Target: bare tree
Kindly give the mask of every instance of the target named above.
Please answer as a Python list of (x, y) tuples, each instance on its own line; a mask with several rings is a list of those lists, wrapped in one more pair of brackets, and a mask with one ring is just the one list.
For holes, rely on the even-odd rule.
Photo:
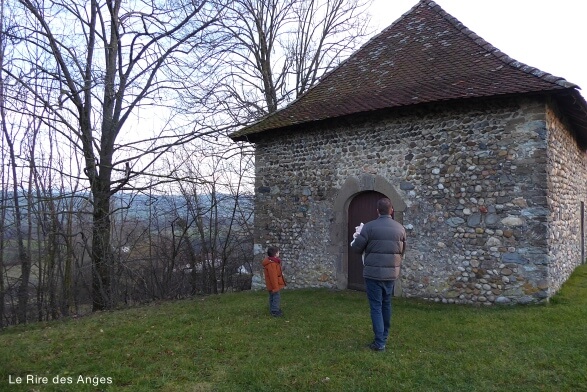
[[(54, 318), (77, 311), (86, 298), (91, 298), (93, 310), (108, 309), (122, 299), (130, 301), (178, 296), (190, 289), (189, 275), (182, 277), (175, 272), (182, 265), (200, 266), (202, 274), (192, 273), (191, 292), (226, 290), (234, 284), (229, 281), (236, 267), (249, 262), (251, 241), (251, 156), (241, 146), (227, 145), (219, 135), (275, 110), (300, 95), (364, 40), (367, 17), (363, 12), (369, 0), (0, 0), (0, 103), (3, 151), (0, 247), (7, 243), (17, 251), (20, 277), (0, 280), (0, 319), (7, 319), (3, 296), (10, 292), (12, 317), (25, 322), (29, 289), (36, 287), (38, 319)], [(117, 203), (143, 191), (184, 197), (173, 213), (143, 219), (128, 218), (131, 202)], [(0, 252), (0, 272), (6, 273), (5, 252)], [(176, 103), (188, 97), (190, 105), (181, 107)], [(6, 24), (6, 14), (19, 23)], [(206, 138), (206, 148), (196, 142)]]
[[(17, 315), (19, 322), (25, 323), (27, 319), (28, 293), (31, 265), (31, 260), (30, 253), (25, 244), (25, 235), (22, 206), (23, 201), (18, 184), (18, 170), (17, 151), (18, 145), (15, 145), (17, 138), (16, 134), (23, 128), (22, 126), (10, 127), (7, 120), (7, 109), (6, 100), (7, 92), (3, 75), (0, 79), (0, 120), (2, 136), (8, 157), (8, 164), (10, 168), (10, 173), (8, 174), (12, 179), (12, 206), (14, 218), (15, 234), (17, 244), (18, 260), (20, 265), (21, 271), (20, 283), (18, 291), (18, 308)], [(5, 58), (6, 48), (6, 42), (4, 37), (0, 43), (0, 66), (4, 68), (12, 65), (7, 63)], [(5, 10), (5, 5), (3, 1), (1, 5), (2, 17), (1, 22), (2, 31), (6, 31), (4, 24)]]
[[(4, 255), (5, 239), (6, 207), (7, 191), (4, 164), (4, 143), (1, 143), (1, 158), (0, 162), (1, 166), (0, 171), (1, 175), (0, 204), (0, 328), (4, 327), (5, 305), (5, 278)], [(4, 75), (0, 71), (0, 120), (4, 128), (6, 114), (5, 107), (5, 94)], [(5, 56), (6, 42), (3, 34), (0, 34), (0, 69), (3, 69), (5, 65)], [(0, 31), (6, 31), (6, 25), (5, 0), (0, 0)]]
[(226, 42), (224, 74), (218, 75), (216, 90), (218, 94), (218, 101), (210, 101), (217, 107), (223, 107), (237, 127), (274, 111), (289, 101), (298, 97), (318, 81), (320, 77), (335, 66), (362, 44), (368, 35), (367, 26), (369, 19), (366, 9), (372, 0), (235, 0), (230, 3), (226, 17), (222, 19), (223, 27), (230, 37)]
[[(234, 154), (221, 144), (215, 146), (208, 143), (204, 146), (185, 145), (174, 155), (175, 159), (182, 160), (181, 173), (184, 180), (178, 184), (184, 206), (183, 226), (186, 230), (182, 234), (191, 266), (192, 284), (194, 292), (218, 293), (243, 286), (232, 279), (243, 265), (248, 263), (252, 251), (252, 198), (253, 178), (248, 176), (252, 166), (252, 157), (244, 154)], [(251, 244), (251, 249), (245, 249), (245, 244)]]
[(71, 206), (76, 188), (79, 184), (71, 184), (71, 190), (65, 187), (64, 180), (71, 177), (58, 176), (58, 172), (63, 172), (63, 161), (59, 155), (68, 151), (60, 151), (62, 147), (52, 142), (52, 133), (47, 134), (48, 143), (36, 143), (41, 137), (33, 132), (33, 139), (26, 145), (29, 152), (28, 159), (33, 180), (31, 185), (34, 190), (34, 194), (29, 205), (29, 216), (34, 219), (33, 226), (36, 230), (37, 254), (35, 262), (37, 273), (37, 304), (38, 320), (55, 319), (63, 315), (67, 316), (72, 305), (71, 290), (71, 275), (73, 252), (73, 238), (77, 235), (72, 233), (72, 218), (75, 214), (75, 209)]
[(320, 77), (351, 54), (361, 44), (370, 32), (366, 29), (370, 19), (365, 9), (371, 4), (371, 0), (307, 0), (299, 3), (295, 10), (297, 27), (296, 32), (289, 44), (287, 50), (288, 55), (292, 63), (292, 73), (295, 78), (295, 87), (294, 98), (298, 97), (317, 82)]
[[(116, 192), (133, 186), (133, 180), (154, 170), (157, 159), (172, 147), (206, 134), (212, 130), (193, 130), (187, 133), (168, 127), (153, 135), (142, 135), (125, 133), (141, 106), (172, 105), (179, 78), (195, 78), (194, 59), (203, 59), (210, 51), (215, 36), (212, 30), (220, 15), (221, 5), (218, 1), (197, 0), (155, 1), (91, 0), (50, 0), (42, 3), (34, 0), (16, 0), (23, 7), (21, 31), (9, 33), (12, 38), (20, 40), (15, 49), (21, 51), (20, 71), (16, 72), (3, 68), (3, 72), (13, 77), (39, 99), (60, 124), (51, 130), (75, 145), (89, 185), (93, 209), (91, 255), (93, 267), (92, 295), (94, 311), (112, 307), (112, 276), (113, 258), (111, 244), (111, 198)], [(59, 87), (59, 100), (49, 101), (39, 85), (46, 89), (53, 89), (56, 83)], [(40, 61), (29, 61), (28, 54), (35, 48), (48, 56)]]

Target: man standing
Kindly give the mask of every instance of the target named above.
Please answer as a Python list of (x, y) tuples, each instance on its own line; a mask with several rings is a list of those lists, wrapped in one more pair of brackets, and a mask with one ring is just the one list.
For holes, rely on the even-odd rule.
[(365, 224), (361, 227), (357, 227), (357, 232), (353, 234), (354, 239), (351, 243), (351, 249), (359, 253), (363, 253), (363, 276), (365, 280), (367, 295), (369, 301), (373, 330), (375, 338), (368, 348), (375, 351), (384, 351), (389, 333), (392, 310), (391, 298), (394, 288), (394, 284), (399, 275), (402, 259), (406, 249), (406, 233), (404, 227), (392, 218), (393, 208), (391, 201), (387, 198), (383, 198), (377, 201), (378, 218)]

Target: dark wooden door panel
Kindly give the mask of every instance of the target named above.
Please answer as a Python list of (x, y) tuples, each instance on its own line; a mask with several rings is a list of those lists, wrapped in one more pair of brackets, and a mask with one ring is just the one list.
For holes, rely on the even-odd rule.
[(355, 231), (355, 227), (361, 223), (366, 223), (378, 217), (376, 204), (379, 199), (386, 196), (376, 191), (368, 191), (359, 194), (354, 197), (349, 206), (347, 236), (349, 246), (348, 255), (348, 288), (356, 290), (365, 290), (363, 275), (363, 268), (362, 255), (356, 253), (350, 249), (350, 243), (353, 239), (352, 235)]

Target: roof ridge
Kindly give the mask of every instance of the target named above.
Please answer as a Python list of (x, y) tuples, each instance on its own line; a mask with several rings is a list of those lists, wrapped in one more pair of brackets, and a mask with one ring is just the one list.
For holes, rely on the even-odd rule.
[[(304, 95), (328, 77), (344, 64), (348, 62), (353, 58), (357, 56), (361, 53), (363, 49), (373, 42), (378, 40), (378, 38), (401, 22), (401, 21), (415, 10), (415, 9), (428, 2), (430, 0), (419, 0), (418, 3), (405, 12), (397, 19), (391, 24), (386, 27), (378, 33), (374, 35), (356, 50), (348, 57), (342, 61), (335, 67), (330, 70), (320, 77), (316, 83), (308, 88), (300, 97)], [(432, 0), (430, 2), (435, 4)], [(296, 101), (294, 100), (292, 103)]]
[(453, 25), (457, 29), (486, 51), (494, 56), (505, 64), (512, 67), (551, 83), (556, 84), (565, 88), (581, 88), (577, 85), (572, 83), (561, 77), (555, 76), (549, 73), (521, 62), (509, 56), (478, 35), (466, 26), (459, 20), (445, 10), (433, 0), (422, 0), (417, 4), (426, 3), (429, 7), (440, 15)]

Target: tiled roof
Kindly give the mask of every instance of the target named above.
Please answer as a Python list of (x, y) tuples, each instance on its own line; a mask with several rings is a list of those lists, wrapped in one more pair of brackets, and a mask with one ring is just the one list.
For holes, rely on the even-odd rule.
[(254, 134), (305, 123), (372, 111), (418, 104), (450, 100), (511, 94), (554, 93), (560, 96), (572, 120), (579, 127), (578, 140), (587, 141), (587, 123), (587, 104), (572, 83), (516, 61), (509, 57), (475, 34), (431, 0), (421, 0), (418, 4), (371, 40), (290, 105), (231, 135), (232, 140), (254, 140)]

